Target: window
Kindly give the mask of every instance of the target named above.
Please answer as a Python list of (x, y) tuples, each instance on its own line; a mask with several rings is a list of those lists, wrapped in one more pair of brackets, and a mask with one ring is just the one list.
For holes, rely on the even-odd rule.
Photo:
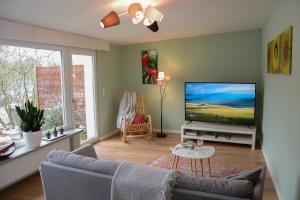
[(71, 51), (72, 59), (72, 72), (73, 94), (73, 125), (74, 127), (83, 129), (81, 136), (81, 144), (88, 140), (90, 140), (96, 137), (96, 118), (94, 110), (95, 110), (95, 97), (94, 90), (95, 92), (94, 83), (94, 68), (93, 55), (89, 55), (83, 52)]
[(23, 106), (26, 100), (33, 100), (37, 105), (45, 110), (45, 123), (42, 128), (43, 131), (63, 126), (65, 130), (73, 128), (80, 128), (84, 130), (81, 136), (81, 142), (89, 142), (97, 137), (97, 114), (95, 80), (95, 51), (90, 50), (76, 49), (53, 45), (43, 45), (34, 43), (26, 42), (9, 41), (0, 39), (0, 136), (9, 136), (15, 140), (21, 140), (19, 126), (20, 122), (15, 109), (15, 105)]
[(45, 110), (45, 123), (42, 128), (44, 130), (52, 129), (54, 127), (64, 126), (62, 84), (62, 55), (61, 51), (46, 50), (42, 49), (20, 47), (16, 46), (0, 45), (0, 135), (6, 135), (10, 136), (14, 139), (19, 139), (19, 124), (20, 122), (15, 110), (16, 105), (22, 106), (26, 100), (33, 100), (38, 105)]

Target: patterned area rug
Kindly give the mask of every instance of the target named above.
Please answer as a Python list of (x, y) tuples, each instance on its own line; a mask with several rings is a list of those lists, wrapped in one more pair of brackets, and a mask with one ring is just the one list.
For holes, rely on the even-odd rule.
[[(240, 170), (230, 167), (222, 166), (213, 163), (213, 160), (211, 160), (211, 173), (212, 177), (219, 178), (220, 178), (236, 173), (240, 172)], [(147, 165), (154, 167), (162, 168), (171, 169), (172, 165), (173, 157), (169, 156), (159, 156), (159, 157), (155, 159), (148, 162)], [(178, 164), (177, 170), (181, 172), (185, 173), (189, 175), (195, 176), (195, 173), (191, 172), (190, 159), (180, 158)], [(209, 172), (207, 159), (203, 161), (204, 172), (204, 176), (209, 176)], [(197, 161), (198, 176), (199, 175), (201, 175), (201, 168), (200, 161)]]

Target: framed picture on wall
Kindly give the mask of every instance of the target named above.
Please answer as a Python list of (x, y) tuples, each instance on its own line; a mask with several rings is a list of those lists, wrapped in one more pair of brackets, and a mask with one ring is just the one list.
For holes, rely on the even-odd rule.
[(274, 39), (270, 42), (269, 41), (267, 49), (268, 59), (267, 73), (278, 74), (289, 75), (291, 74), (292, 62), (292, 47), (293, 31), (293, 27), (291, 26), (284, 31)]
[(292, 62), (292, 47), (293, 27), (288, 27), (280, 36), (280, 73), (285, 75), (289, 75), (291, 74)]
[(142, 76), (143, 84), (156, 84), (156, 82), (158, 71), (158, 58), (156, 50), (143, 50), (141, 53), (142, 71)]

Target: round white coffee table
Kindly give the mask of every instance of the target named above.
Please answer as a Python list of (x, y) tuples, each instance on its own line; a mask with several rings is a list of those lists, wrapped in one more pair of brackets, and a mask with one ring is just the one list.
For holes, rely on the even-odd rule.
[[(177, 169), (178, 163), (180, 157), (188, 159), (190, 159), (191, 169), (192, 172), (195, 172), (196, 176), (197, 174), (197, 160), (200, 160), (201, 168), (201, 174), (203, 177), (203, 160), (207, 159), (208, 161), (209, 172), (209, 176), (211, 176), (210, 159), (215, 153), (215, 148), (211, 146), (206, 146), (196, 147), (193, 149), (192, 149), (185, 147), (181, 144), (177, 144), (173, 149), (172, 147), (172, 153), (174, 156), (173, 158), (172, 169)], [(194, 170), (193, 167), (193, 161), (194, 163)]]

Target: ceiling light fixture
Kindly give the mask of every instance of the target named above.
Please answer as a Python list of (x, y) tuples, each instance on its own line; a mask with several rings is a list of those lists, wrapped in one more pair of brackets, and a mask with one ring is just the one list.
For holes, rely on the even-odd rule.
[[(148, 2), (146, 8), (144, 9), (141, 3), (136, 2), (131, 4), (130, 4), (127, 11), (129, 16), (131, 17), (131, 20), (133, 24), (138, 24), (144, 20), (144, 25), (152, 31), (156, 33), (159, 29), (158, 24), (157, 22), (161, 22), (164, 16), (159, 10), (152, 6)], [(120, 24), (120, 19), (118, 18), (124, 14), (118, 15), (116, 12), (112, 11), (100, 21), (101, 28), (105, 28), (113, 26)]]
[(120, 20), (119, 17), (116, 12), (112, 11), (110, 13), (103, 18), (100, 22), (100, 26), (103, 28), (105, 28), (113, 26), (120, 24)]

